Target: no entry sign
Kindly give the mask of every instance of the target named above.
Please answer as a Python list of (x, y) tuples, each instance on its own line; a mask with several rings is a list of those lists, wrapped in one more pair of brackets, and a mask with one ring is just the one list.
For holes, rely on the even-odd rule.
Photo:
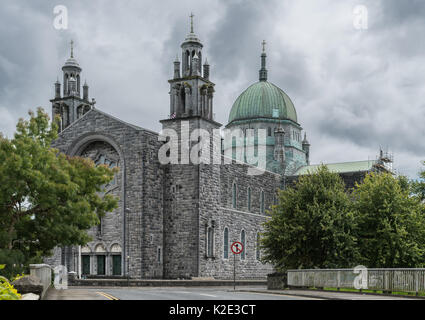
[(236, 242), (232, 243), (231, 247), (231, 251), (235, 254), (240, 254), (242, 253), (244, 249), (242, 243), (240, 242)]
[(235, 241), (237, 242), (233, 242), (231, 246), (231, 251), (233, 252), (234, 256), (234, 289), (235, 291), (236, 283), (236, 255), (243, 253), (244, 247), (241, 242)]

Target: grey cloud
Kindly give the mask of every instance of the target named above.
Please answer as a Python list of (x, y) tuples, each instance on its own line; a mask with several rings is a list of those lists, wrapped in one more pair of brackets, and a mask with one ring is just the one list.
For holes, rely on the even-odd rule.
[(55, 0), (37, 1), (21, 1), (3, 0), (0, 17), (0, 39), (0, 130), (11, 136), (18, 117), (27, 117), (27, 110), (42, 105), (50, 112), (49, 100), (53, 94), (53, 83), (58, 75), (61, 80), (61, 67), (69, 54), (69, 42), (72, 37), (76, 43), (76, 55), (90, 86), (90, 95), (98, 101), (97, 107), (124, 120), (156, 131), (160, 130), (159, 120), (168, 114), (168, 80), (172, 75), (173, 61), (189, 29), (189, 15), (192, 10), (195, 14), (195, 31), (204, 43), (204, 53), (211, 65), (211, 80), (216, 83), (215, 110), (216, 118), (225, 124), (233, 102), (244, 89), (258, 80), (262, 39), (267, 41), (269, 80), (287, 92), (295, 104), (300, 124), (307, 132), (312, 147), (311, 162), (349, 161), (372, 158), (377, 154), (379, 146), (388, 146), (394, 152), (398, 168), (415, 177), (420, 167), (419, 159), (424, 158), (425, 142), (424, 135), (425, 107), (423, 103), (425, 64), (425, 43), (420, 41), (425, 30), (425, 4), (421, 1), (409, 1), (409, 5), (397, 0), (363, 1), (369, 10), (370, 29), (360, 32), (350, 27), (351, 21), (344, 21), (341, 17), (349, 19), (353, 7), (358, 1), (343, 2), (327, 0), (317, 2), (293, 0), (255, 1), (149, 1), (60, 1), (69, 8), (70, 30), (58, 31), (53, 28), (53, 7), (59, 3)]

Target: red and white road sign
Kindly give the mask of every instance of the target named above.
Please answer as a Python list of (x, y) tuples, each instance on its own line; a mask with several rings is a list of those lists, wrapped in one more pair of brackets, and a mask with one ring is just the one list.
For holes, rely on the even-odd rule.
[(244, 249), (242, 243), (240, 242), (236, 242), (232, 243), (231, 247), (231, 251), (235, 254), (240, 254), (242, 253)]

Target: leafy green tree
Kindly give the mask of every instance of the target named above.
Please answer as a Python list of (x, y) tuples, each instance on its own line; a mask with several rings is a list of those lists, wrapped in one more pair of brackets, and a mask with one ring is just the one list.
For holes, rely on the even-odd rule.
[[(425, 169), (419, 173), (419, 179), (413, 182), (412, 185), (412, 189), (414, 194), (418, 197), (420, 201), (425, 202)], [(425, 165), (425, 161), (421, 163), (424, 165)]]
[(320, 166), (318, 172), (300, 177), (295, 187), (289, 187), (279, 192), (279, 203), (273, 207), (269, 213), (271, 217), (265, 224), (265, 231), (262, 236), (262, 246), (264, 250), (264, 261), (274, 264), (277, 270), (282, 271), (293, 268), (318, 268), (351, 267), (356, 259), (356, 241), (353, 232), (355, 220), (353, 214), (350, 210), (350, 199), (346, 192), (344, 183), (338, 174), (330, 172), (326, 166)]
[(356, 185), (353, 192), (354, 201), (353, 205), (357, 223), (357, 234), (359, 250), (362, 264), (370, 268), (411, 267), (424, 267), (425, 239), (425, 218), (419, 198), (411, 196), (411, 185), (405, 176), (394, 177), (391, 173), (369, 173), (362, 183)]
[(91, 160), (78, 157), (69, 157), (50, 147), (53, 140), (57, 138), (57, 126), (54, 120), (50, 125), (48, 116), (40, 107), (35, 114), (30, 112), (30, 120), (20, 119), (13, 139), (8, 139), (0, 136), (0, 256), (17, 251), (24, 254), (27, 262), (37, 257), (48, 255), (55, 246), (78, 245), (83, 245), (91, 240), (87, 232), (89, 228), (99, 223), (99, 217), (117, 207), (117, 200), (110, 195), (102, 196), (102, 186), (111, 181), (116, 171), (104, 166), (95, 166)]

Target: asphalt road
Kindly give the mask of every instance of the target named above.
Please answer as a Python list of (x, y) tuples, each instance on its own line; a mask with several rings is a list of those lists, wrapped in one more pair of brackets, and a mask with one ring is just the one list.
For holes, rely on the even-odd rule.
[[(200, 287), (157, 287), (153, 288), (143, 287), (132, 288), (126, 287), (121, 288), (97, 288), (89, 289), (85, 288), (84, 290), (101, 295), (109, 299), (117, 298), (121, 300), (320, 300), (311, 298), (296, 296), (276, 294), (233, 291), (233, 287), (216, 287), (212, 288)], [(242, 288), (245, 290), (249, 288)]]

